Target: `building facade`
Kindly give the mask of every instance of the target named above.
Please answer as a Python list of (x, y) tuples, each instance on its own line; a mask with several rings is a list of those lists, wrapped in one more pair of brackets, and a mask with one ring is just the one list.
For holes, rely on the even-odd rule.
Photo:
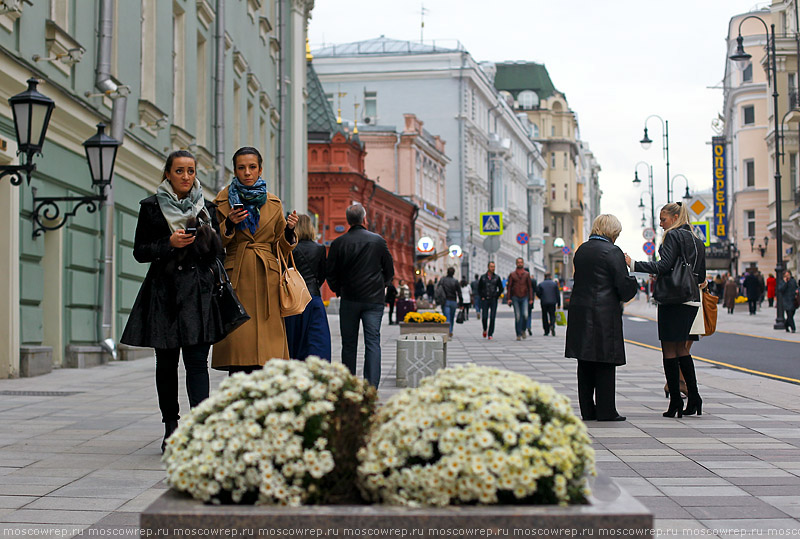
[[(261, 149), (270, 190), (281, 194), (288, 208), (305, 209), (305, 129), (292, 129), (292, 118), (305, 113), (305, 28), (314, 0), (176, 0), (172, 1), (44, 0), (0, 11), (0, 65), (5, 76), (0, 79), (0, 160), (5, 164), (16, 163), (14, 126), (7, 99), (23, 90), (30, 76), (42, 80), (38, 90), (55, 101), (56, 106), (31, 185), (12, 186), (4, 177), (0, 184), (3, 226), (0, 239), (3, 256), (0, 287), (0, 377), (16, 377), (29, 356), (45, 354), (52, 366), (79, 366), (104, 357), (98, 344), (106, 338), (117, 341), (147, 268), (133, 259), (132, 248), (140, 200), (155, 192), (167, 153), (177, 149), (190, 149), (198, 157), (198, 176), (209, 199), (231, 178), (230, 157), (238, 146), (251, 145)], [(34, 238), (31, 218), (34, 196), (81, 196), (93, 194), (82, 142), (94, 134), (100, 121), (110, 125), (109, 133), (120, 142), (109, 200), (101, 212), (90, 213), (81, 207), (63, 227)], [(135, 352), (121, 349), (123, 357)], [(61, 211), (72, 209), (68, 201)]]
[(587, 239), (592, 221), (599, 213), (601, 191), (598, 182), (600, 167), (587, 145), (580, 139), (577, 115), (570, 109), (565, 95), (556, 89), (544, 65), (531, 62), (505, 62), (496, 64), (497, 70), (495, 85), (514, 111), (527, 117), (532, 127), (533, 137), (541, 146), (546, 165), (544, 172), (544, 265), (556, 276), (567, 278), (572, 276), (571, 258), (576, 248)]
[[(544, 268), (540, 250), (533, 250), (516, 242), (517, 233), (526, 232), (533, 238), (542, 238), (542, 229), (531, 229), (538, 222), (530, 216), (541, 212), (540, 207), (531, 209), (529, 191), (541, 176), (542, 159), (538, 147), (522, 123), (493, 86), (494, 64), (479, 65), (459, 42), (444, 46), (382, 38), (340, 45), (324, 46), (314, 51), (315, 66), (329, 99), (333, 101), (344, 93), (345, 110), (357, 103), (358, 124), (401, 124), (404, 114), (412, 112), (425, 121), (426, 128), (448, 142), (445, 152), (450, 161), (446, 169), (446, 190), (448, 194), (445, 209), (448, 226), (447, 245), (460, 244), (464, 252), (459, 269), (461, 276), (484, 272), (488, 261), (495, 260), (500, 275), (507, 275), (514, 267), (514, 259), (521, 255), (534, 270)], [(484, 247), (485, 237), (480, 235), (479, 213), (500, 210), (504, 216), (504, 228), (498, 252), (489, 252)]]
[(419, 208), (414, 229), (416, 239), (428, 237), (433, 240), (433, 250), (417, 248), (415, 258), (415, 277), (422, 278), (425, 282), (445, 276), (448, 265), (453, 265), (454, 261), (449, 255), (449, 246), (447, 242), (448, 227), (445, 210), (446, 200), (446, 167), (450, 161), (445, 152), (445, 142), (437, 135), (431, 135), (423, 126), (423, 122), (413, 114), (403, 114), (404, 124), (399, 131), (395, 126), (366, 125), (359, 127), (359, 136), (366, 150), (365, 173), (383, 188), (409, 199)]

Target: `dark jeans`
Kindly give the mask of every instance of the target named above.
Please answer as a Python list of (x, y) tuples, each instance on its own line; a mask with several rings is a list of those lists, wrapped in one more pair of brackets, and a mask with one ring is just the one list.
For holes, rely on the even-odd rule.
[(769, 307), (773, 307), (774, 305), (774, 297), (770, 297), (772, 298), (768, 298), (768, 305)]
[(785, 327), (790, 328), (793, 332), (796, 331), (796, 327), (794, 317), (796, 310), (795, 308), (785, 309)]
[(619, 415), (615, 406), (615, 371), (616, 365), (596, 362), (578, 360), (577, 372), (579, 404), (583, 420), (599, 419), (604, 420), (613, 419)]
[(532, 326), (531, 327), (532, 321), (532, 313), (534, 305), (531, 301), (528, 306), (527, 331), (530, 333)]
[(551, 332), (555, 333), (555, 320), (556, 304), (542, 304), (542, 323), (545, 334), (547, 334)]
[(515, 330), (517, 336), (521, 336), (525, 333), (527, 326), (527, 320), (529, 304), (529, 299), (526, 297), (520, 297), (512, 296), (511, 299), (514, 311), (515, 319)]
[(388, 302), (389, 309), (388, 320), (389, 318), (389, 323), (390, 325), (396, 322), (397, 321), (393, 322), (393, 316), (395, 308), (395, 301), (390, 301), (392, 302)]
[(493, 336), (496, 316), (498, 299), (496, 298), (487, 298), (485, 299), (481, 299), (482, 315), (481, 315), (483, 331), (487, 333), (487, 323), (488, 325), (488, 336)]
[(756, 298), (752, 299), (748, 298), (748, 305), (750, 314), (755, 314), (757, 309), (758, 299)]
[(342, 361), (352, 374), (356, 374), (357, 353), (359, 329), (359, 323), (363, 323), (365, 348), (364, 365), (364, 378), (376, 388), (378, 388), (381, 372), (381, 361), (380, 328), (384, 308), (383, 304), (368, 303), (342, 299), (340, 303), (340, 329), (342, 341)]
[[(181, 348), (171, 348), (169, 349), (155, 349), (156, 361), (156, 384), (159, 406), (162, 416), (162, 422), (179, 421), (178, 382), (178, 365)], [(209, 396), (209, 378), (207, 362), (210, 345), (183, 346), (183, 361), (186, 372), (186, 386), (190, 404), (192, 409)]]
[(449, 326), (449, 331), (452, 335), (454, 326), (455, 319), (458, 303), (456, 300), (446, 300), (442, 308), (443, 312), (447, 319)]
[(284, 318), (289, 354), (292, 359), (305, 360), (309, 355), (317, 356), (328, 361), (331, 361), (331, 337), (325, 307), (321, 297), (314, 295), (302, 314)]

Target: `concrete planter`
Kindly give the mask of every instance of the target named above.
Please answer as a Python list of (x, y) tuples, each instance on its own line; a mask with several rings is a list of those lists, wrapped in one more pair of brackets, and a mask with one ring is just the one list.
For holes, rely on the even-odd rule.
[(442, 335), (445, 342), (447, 342), (449, 335), (449, 325), (445, 323), (426, 322), (422, 323), (413, 323), (399, 322), (400, 331), (400, 335), (415, 334), (438, 334)]
[(601, 476), (595, 482), (593, 496), (586, 505), (562, 507), (554, 506), (462, 506), (416, 509), (393, 506), (368, 505), (308, 506), (297, 508), (273, 506), (206, 505), (170, 489), (140, 514), (141, 537), (242, 537), (292, 536), (298, 538), (316, 538), (320, 536), (422, 537), (489, 536), (581, 537), (614, 536), (652, 537), (653, 516), (645, 507), (607, 478)]

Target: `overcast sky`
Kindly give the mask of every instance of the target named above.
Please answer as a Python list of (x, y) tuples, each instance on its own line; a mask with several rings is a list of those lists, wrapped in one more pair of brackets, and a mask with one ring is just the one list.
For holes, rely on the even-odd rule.
[[(669, 121), (670, 147), (670, 173), (687, 175), (692, 191), (711, 188), (711, 122), (723, 109), (721, 82), (724, 73), (728, 24), (731, 16), (770, 5), (752, 0), (514, 0), (496, 3), (476, 0), (429, 0), (423, 3), (426, 10), (424, 39), (458, 39), (477, 61), (533, 61), (545, 64), (556, 88), (566, 94), (571, 109), (577, 112), (582, 139), (588, 142), (601, 167), (602, 212), (617, 214), (624, 226), (618, 244), (635, 258), (644, 259), (639, 196), (646, 186), (636, 190), (632, 183), (635, 164), (642, 159), (653, 165), (657, 209), (666, 202), (665, 163), (661, 149), (661, 124), (656, 118), (647, 122), (653, 146), (645, 152), (639, 144), (645, 119), (654, 113)], [(379, 37), (420, 40), (420, 3), (415, 1), (379, 0), (316, 0), (309, 29), (312, 49), (323, 43), (344, 43)], [(676, 181), (676, 195), (682, 197), (684, 180)], [(640, 177), (647, 178), (641, 166)]]

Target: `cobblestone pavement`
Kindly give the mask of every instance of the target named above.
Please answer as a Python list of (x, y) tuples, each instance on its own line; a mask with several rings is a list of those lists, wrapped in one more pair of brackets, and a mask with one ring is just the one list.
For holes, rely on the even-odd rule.
[[(657, 529), (675, 536), (697, 535), (725, 537), (800, 534), (800, 386), (698, 363), (697, 369), (704, 401), (703, 416), (672, 419), (660, 417), (667, 404), (662, 391), (663, 377), (659, 352), (628, 345), (628, 365), (617, 371), (618, 410), (629, 419), (621, 423), (587, 423), (597, 451), (598, 469), (611, 476), (655, 513)], [(90, 527), (106, 533), (135, 532), (139, 513), (166, 489), (159, 452), (162, 430), (155, 397), (153, 360), (144, 359), (82, 370), (63, 369), (35, 378), (0, 381), (0, 536), (16, 536), (26, 530), (47, 530), (62, 537), (78, 535)], [(474, 363), (511, 369), (553, 386), (577, 403), (575, 361), (563, 357), (564, 327), (555, 338), (542, 336), (536, 319), (534, 335), (518, 343), (514, 338), (512, 318), (498, 318), (494, 341), (481, 338), (480, 323), (473, 317), (463, 325), (456, 326), (455, 337), (448, 345), (448, 364)], [(384, 318), (381, 399), (396, 393), (394, 366), (396, 326), (388, 326)], [(330, 316), (335, 358), (339, 358), (338, 317)], [(224, 375), (212, 370), (212, 388)], [(182, 408), (189, 409), (183, 394)]]

